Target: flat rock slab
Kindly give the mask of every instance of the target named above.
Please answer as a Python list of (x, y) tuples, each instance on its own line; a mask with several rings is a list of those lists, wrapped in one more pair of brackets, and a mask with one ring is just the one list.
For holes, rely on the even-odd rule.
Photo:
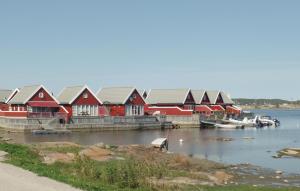
[(5, 160), (5, 158), (8, 154), (8, 153), (4, 151), (0, 151), (0, 162)]
[(112, 152), (106, 149), (101, 148), (96, 146), (92, 146), (88, 148), (83, 150), (78, 154), (81, 156), (85, 156), (93, 160), (100, 161), (106, 161), (112, 159)]
[(33, 173), (19, 168), (11, 165), (7, 164), (0, 163), (0, 190), (7, 191), (81, 191), (66, 184), (55, 181), (45, 177), (40, 177)]

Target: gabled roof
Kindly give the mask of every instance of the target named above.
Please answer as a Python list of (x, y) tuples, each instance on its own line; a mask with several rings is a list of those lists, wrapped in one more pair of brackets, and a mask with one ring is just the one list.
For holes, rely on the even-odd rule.
[(211, 104), (216, 104), (218, 96), (219, 96), (220, 92), (221, 91), (214, 90), (213, 90), (206, 91), (207, 94)]
[(5, 103), (10, 96), (13, 92), (13, 90), (6, 90), (2, 89), (1, 91), (0, 89), (0, 103)]
[[(102, 88), (102, 89), (98, 91), (97, 96), (98, 99), (102, 101), (102, 103), (107, 104), (125, 104), (129, 98), (136, 89), (137, 88), (131, 87), (105, 87), (107, 88)], [(144, 98), (141, 96), (140, 94), (141, 98)]]
[(19, 89), (19, 92), (7, 103), (12, 104), (26, 104), (38, 91), (42, 88), (46, 91), (53, 100), (57, 102), (57, 101), (47, 89), (42, 85), (35, 85), (31, 86), (24, 86), (23, 88)]
[(224, 92), (219, 93), (221, 94), (224, 104), (234, 104), (233, 100)]
[(87, 89), (99, 102), (100, 103), (102, 104), (100, 100), (97, 97), (89, 88), (87, 85), (79, 85), (81, 86), (77, 86), (65, 87), (60, 93), (57, 98), (60, 104), (71, 104), (81, 95), (83, 91)]
[(190, 89), (152, 89), (148, 94), (146, 101), (147, 104), (184, 104), (190, 91)]
[(197, 104), (201, 104), (203, 99), (206, 92), (206, 90), (191, 90), (193, 96), (196, 103)]

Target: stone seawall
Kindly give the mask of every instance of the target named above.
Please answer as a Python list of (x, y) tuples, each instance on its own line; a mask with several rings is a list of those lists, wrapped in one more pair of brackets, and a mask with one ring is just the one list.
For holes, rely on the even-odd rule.
[(167, 129), (173, 127), (171, 122), (167, 122), (158, 117), (150, 116), (132, 116), (128, 117), (80, 117), (72, 118), (70, 124), (60, 124), (59, 119), (54, 118), (50, 119), (34, 118), (36, 119), (16, 118), (12, 118), (0, 117), (0, 127), (8, 129), (16, 130), (21, 131), (27, 131), (42, 129), (68, 129), (73, 131), (88, 130), (88, 131), (95, 130), (101, 131), (102, 130), (127, 130), (150, 129)]

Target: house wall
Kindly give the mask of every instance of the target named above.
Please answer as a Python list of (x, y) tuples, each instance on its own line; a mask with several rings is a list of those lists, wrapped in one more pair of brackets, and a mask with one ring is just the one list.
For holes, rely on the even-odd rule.
[[(89, 89), (85, 89), (75, 100), (72, 104), (73, 105), (100, 105), (99, 101), (94, 97), (90, 91), (87, 90)], [(84, 98), (83, 96), (86, 92), (88, 96), (88, 98)]]
[(230, 115), (240, 115), (241, 114), (241, 110), (238, 109), (230, 106), (227, 106), (226, 109), (226, 113)]
[(210, 116), (214, 113), (208, 108), (208, 106), (201, 105), (197, 105), (196, 107), (195, 105), (195, 112), (198, 113), (208, 116)]
[(219, 94), (217, 99), (216, 104), (220, 104), (220, 105), (224, 104), (223, 98), (222, 98), (221, 94)]
[(135, 90), (130, 97), (133, 99), (131, 99), (129, 98), (126, 103), (128, 105), (145, 105), (145, 101), (144, 100), (140, 95), (137, 90)]
[(9, 109), (9, 105), (4, 103), (0, 103), (0, 110), (3, 111), (8, 111)]
[(195, 105), (195, 101), (193, 97), (191, 92), (190, 91), (185, 101), (184, 105)]
[(154, 113), (158, 111), (161, 113), (159, 114), (166, 115), (192, 115), (193, 113), (193, 111), (191, 110), (186, 110), (179, 108), (181, 107), (171, 106), (167, 107), (159, 106), (150, 106), (146, 105), (145, 108), (145, 113), (152, 115)]
[(222, 106), (218, 105), (211, 105), (210, 108), (215, 111), (225, 111), (225, 110)]
[[(36, 92), (29, 101), (56, 101), (42, 88)], [(12, 110), (17, 112), (16, 107), (19, 107), (21, 111), (27, 111), (27, 104), (11, 104)], [(39, 97), (39, 93), (43, 93), (44, 94), (43, 98), (41, 98)]]
[[(104, 111), (100, 110), (100, 105), (101, 105), (94, 95), (87, 89), (85, 89), (73, 102), (70, 106), (70, 104), (63, 104), (63, 105), (68, 112), (68, 119), (69, 119), (73, 116), (73, 112), (72, 107), (74, 105), (98, 105), (99, 109), (98, 110), (99, 115), (101, 116), (104, 113), (102, 112)], [(83, 94), (87, 94), (87, 98), (84, 98)]]
[(112, 116), (125, 116), (125, 105), (106, 105), (107, 110), (109, 111), (109, 115)]
[(145, 101), (144, 100), (140, 95), (136, 89), (129, 97), (125, 104), (125, 105), (120, 104), (116, 105), (107, 105), (105, 106), (109, 112), (110, 116), (125, 116), (126, 114), (126, 105), (140, 105), (144, 106), (145, 105)]
[[(28, 101), (55, 101), (42, 87), (41, 89), (34, 94), (34, 96)], [(44, 97), (42, 98), (39, 97), (39, 93), (43, 93), (44, 95)]]
[(11, 117), (22, 118), (26, 118), (28, 116), (28, 112), (26, 111), (0, 111), (0, 116), (3, 117)]
[(210, 101), (208, 96), (207, 93), (205, 93), (202, 100), (201, 104), (206, 105), (210, 104)]

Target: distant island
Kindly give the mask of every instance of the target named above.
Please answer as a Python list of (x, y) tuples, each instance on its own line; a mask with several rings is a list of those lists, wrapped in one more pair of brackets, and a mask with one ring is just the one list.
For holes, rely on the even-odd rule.
[(280, 99), (254, 99), (240, 98), (236, 98), (232, 100), (238, 105), (241, 106), (244, 110), (255, 109), (300, 109), (300, 100), (295, 101), (291, 101)]

